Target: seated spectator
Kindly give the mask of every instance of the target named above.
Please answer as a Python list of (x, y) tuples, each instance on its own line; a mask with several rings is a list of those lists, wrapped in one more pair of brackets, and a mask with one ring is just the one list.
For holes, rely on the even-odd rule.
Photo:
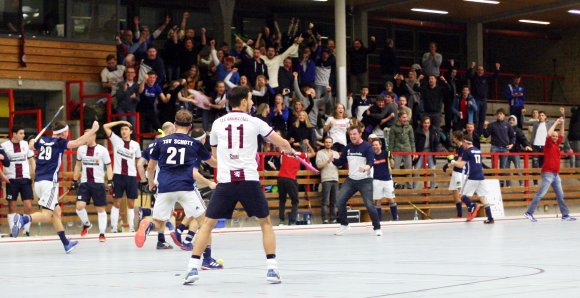
[(392, 82), (391, 81), (387, 81), (385, 84), (385, 88), (379, 95), (379, 97), (385, 98), (387, 95), (388, 94), (392, 94), (393, 96), (394, 101), (393, 102), (398, 105), (399, 103), (399, 96), (395, 93), (394, 92), (394, 86)]
[(291, 145), (295, 147), (300, 147), (302, 152), (308, 152), (308, 146), (304, 143), (306, 139), (310, 144), (314, 144), (316, 141), (315, 136), (314, 127), (311, 123), (306, 111), (300, 111), (297, 121), (291, 124), (289, 128), (288, 139)]
[(156, 111), (156, 104), (159, 98), (166, 103), (170, 100), (170, 95), (166, 96), (163, 91), (160, 85), (156, 82), (158, 78), (156, 72), (151, 70), (144, 77), (139, 87), (140, 100), (137, 106), (137, 110), (140, 114), (140, 124), (141, 132), (154, 132), (161, 127)]
[[(518, 122), (518, 117), (515, 115), (510, 115), (508, 118), (508, 124), (512, 127), (514, 134), (515, 142), (513, 147), (508, 151), (511, 153), (529, 152), (533, 151), (531, 147), (529, 142), (525, 136), (522, 130), (517, 126)], [(515, 169), (521, 168), (520, 161), (520, 156), (516, 154), (507, 156), (507, 163), (506, 168), (510, 168), (510, 163), (513, 163)], [(507, 180), (507, 186), (510, 187), (511, 185), (511, 180)], [(520, 187), (523, 186), (523, 181), (519, 180)]]
[(470, 95), (470, 91), (468, 86), (463, 86), (461, 95), (456, 96), (453, 102), (452, 108), (453, 116), (453, 130), (460, 130), (464, 128), (468, 122), (474, 123), (477, 115), (477, 104), (474, 98)]
[[(394, 126), (391, 129), (389, 133), (389, 148), (393, 153), (400, 152), (416, 152), (415, 147), (415, 140), (412, 126), (408, 122), (408, 115), (401, 111), (398, 116), (398, 120)], [(405, 169), (412, 169), (412, 160), (417, 158), (417, 155), (398, 155), (394, 154), (395, 169), (399, 169), (402, 162)], [(411, 188), (411, 183), (407, 182), (407, 188)]]
[[(428, 116), (424, 116), (421, 122), (421, 126), (415, 130), (415, 136), (414, 134), (416, 152), (438, 152), (439, 146), (439, 132), (435, 128), (431, 126), (431, 120)], [(427, 156), (420, 154), (416, 160), (415, 169), (423, 169), (425, 168), (434, 169), (436, 168), (435, 157), (432, 155), (427, 155)], [(430, 188), (436, 188), (436, 184), (434, 180), (429, 183)], [(413, 188), (417, 188), (418, 184), (413, 182)]]
[(328, 133), (328, 135), (334, 142), (332, 145), (333, 150), (340, 152), (346, 147), (347, 143), (347, 131), (350, 124), (350, 120), (346, 116), (346, 110), (343, 104), (337, 104), (334, 111), (333, 115), (327, 119), (323, 129), (324, 133)]
[(101, 80), (102, 86), (107, 92), (113, 96), (115, 96), (117, 89), (118, 83), (123, 82), (123, 75), (125, 71), (125, 66), (121, 65), (117, 65), (117, 58), (113, 55), (107, 55), (106, 60), (107, 65), (101, 72)]
[[(116, 110), (117, 114), (132, 113), (136, 112), (136, 107), (138, 100), (139, 88), (139, 84), (135, 81), (136, 76), (136, 72), (134, 68), (125, 68), (125, 80), (118, 83), (115, 96), (117, 100), (117, 106)], [(135, 127), (135, 116), (121, 116), (118, 120), (124, 120), (130, 122), (133, 127)]]
[(158, 52), (156, 48), (152, 46), (147, 51), (147, 55), (141, 62), (139, 73), (139, 83), (142, 83), (146, 77), (145, 75), (151, 71), (155, 71), (156, 83), (162, 86), (165, 82), (165, 66), (163, 60), (158, 56)]
[(440, 77), (440, 69), (443, 59), (441, 54), (437, 52), (437, 45), (434, 41), (429, 44), (429, 52), (424, 53), (422, 59), (422, 65), (425, 77), (431, 76)]
[(360, 89), (360, 95), (355, 97), (351, 108), (351, 115), (359, 120), (362, 120), (363, 115), (366, 110), (371, 106), (373, 102), (372, 98), (368, 97), (369, 91), (368, 87), (364, 86)]

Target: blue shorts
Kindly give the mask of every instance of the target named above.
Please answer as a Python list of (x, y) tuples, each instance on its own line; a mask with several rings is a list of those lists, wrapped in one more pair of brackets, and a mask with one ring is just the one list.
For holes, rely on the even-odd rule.
[(121, 199), (125, 193), (128, 199), (137, 199), (138, 195), (138, 182), (136, 176), (131, 176), (115, 174), (113, 178), (114, 186), (113, 198), (117, 199)]
[(31, 179), (27, 179), (23, 178), (24, 179), (9, 179), (10, 183), (6, 183), (6, 191), (7, 195), (6, 199), (10, 201), (11, 200), (17, 200), (20, 194), (21, 200), (33, 200), (33, 195)]
[(238, 202), (240, 202), (249, 217), (266, 218), (269, 214), (269, 208), (268, 203), (263, 193), (261, 184), (257, 181), (241, 181), (243, 182), (219, 183), (217, 186), (209, 202), (206, 212), (206, 217), (214, 219), (218, 219), (222, 218), (231, 219), (234, 210)]
[(103, 207), (107, 205), (106, 194), (105, 188), (103, 183), (91, 183), (87, 182), (85, 183), (81, 183), (78, 189), (77, 194), (77, 200), (85, 202), (87, 205), (90, 204), (91, 197), (93, 200), (93, 205), (97, 207)]

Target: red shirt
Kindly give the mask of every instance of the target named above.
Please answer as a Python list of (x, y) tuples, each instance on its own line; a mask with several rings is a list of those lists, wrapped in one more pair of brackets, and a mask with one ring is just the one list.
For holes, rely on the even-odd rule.
[(467, 102), (467, 98), (462, 98), (460, 102), (460, 110), (462, 113), (463, 119), (467, 119)]
[[(301, 164), (299, 160), (295, 158), (289, 156), (285, 154), (282, 154), (281, 165), (278, 177), (282, 177), (287, 178), (294, 180), (297, 180), (296, 176)], [(297, 155), (303, 159), (307, 159), (308, 157), (306, 153), (302, 152)]]
[(545, 144), (544, 151), (544, 163), (542, 168), (542, 172), (548, 172), (558, 174), (560, 167), (560, 149), (559, 145), (563, 142), (563, 136), (559, 135), (556, 143), (554, 143), (551, 137), (547, 137)]

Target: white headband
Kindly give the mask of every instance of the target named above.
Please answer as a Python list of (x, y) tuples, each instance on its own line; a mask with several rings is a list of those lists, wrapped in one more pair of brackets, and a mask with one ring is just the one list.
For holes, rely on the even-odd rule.
[(57, 130), (53, 131), (53, 134), (57, 135), (69, 130), (69, 126), (67, 124), (65, 127), (59, 130)]

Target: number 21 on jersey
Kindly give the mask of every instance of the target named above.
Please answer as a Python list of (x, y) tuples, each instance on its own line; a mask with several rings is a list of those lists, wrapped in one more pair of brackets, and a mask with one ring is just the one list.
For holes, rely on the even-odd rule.
[(182, 148), (178, 149), (174, 147), (168, 147), (166, 152), (170, 155), (167, 158), (166, 163), (169, 164), (177, 164), (176, 156), (177, 155), (179, 154), (179, 157), (177, 157), (178, 161), (179, 159), (179, 164), (184, 164), (185, 158), (185, 154), (186, 148)]

